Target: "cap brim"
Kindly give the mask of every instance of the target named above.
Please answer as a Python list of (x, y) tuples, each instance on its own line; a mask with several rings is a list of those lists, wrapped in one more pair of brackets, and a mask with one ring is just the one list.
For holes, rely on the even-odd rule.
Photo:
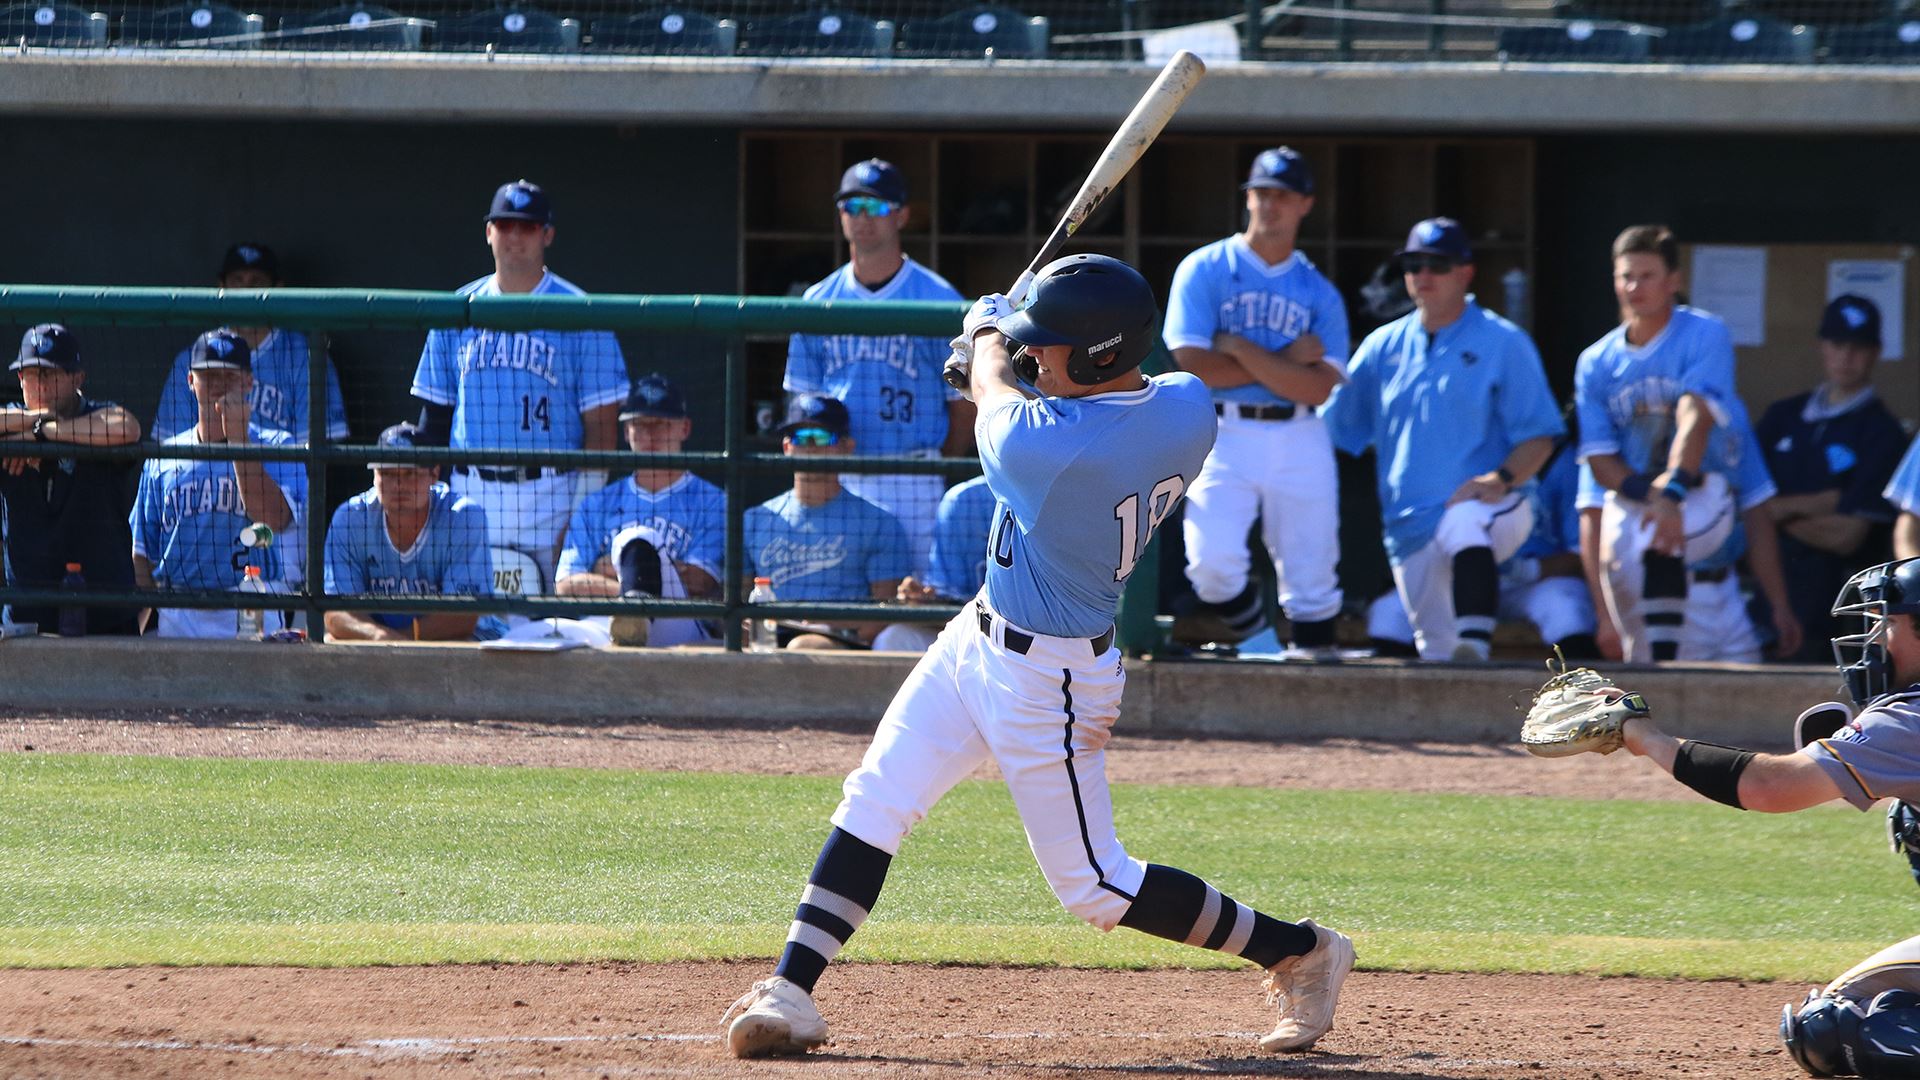
[(802, 429), (814, 428), (827, 431), (843, 439), (849, 437), (850, 432), (834, 425), (815, 421), (782, 424), (777, 430), (777, 434), (784, 438)]
[(1404, 249), (1394, 252), (1392, 258), (1398, 260), (1410, 255), (1430, 255), (1450, 259), (1462, 264), (1471, 264), (1473, 260), (1470, 252), (1463, 253), (1431, 247), (1414, 247)]
[(668, 411), (652, 409), (625, 409), (617, 415), (617, 421), (622, 422), (632, 419), (645, 418), (686, 419), (689, 415), (684, 411)]
[(44, 367), (66, 372), (73, 369), (44, 357), (27, 357), (18, 359), (9, 365), (8, 371), (16, 371), (32, 367)]
[(1248, 181), (1239, 186), (1241, 190), (1268, 189), (1288, 190), (1303, 195), (1311, 195), (1312, 193), (1296, 185), (1274, 178), (1268, 177)]
[(544, 224), (550, 223), (548, 218), (528, 213), (516, 212), (506, 212), (502, 213), (493, 213), (486, 216), (483, 221), (490, 222), (504, 220), (521, 220)]
[(188, 370), (229, 370), (251, 372), (250, 364), (238, 364), (227, 361), (213, 360), (190, 361)]

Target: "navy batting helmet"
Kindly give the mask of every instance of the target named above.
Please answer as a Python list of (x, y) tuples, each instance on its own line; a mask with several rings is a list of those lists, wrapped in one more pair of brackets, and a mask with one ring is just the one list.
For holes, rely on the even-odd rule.
[[(1124, 262), (1105, 255), (1081, 254), (1058, 259), (1044, 267), (1034, 279), (1023, 308), (997, 322), (995, 327), (1011, 341), (1028, 348), (1061, 345), (1073, 347), (1065, 373), (1077, 385), (1101, 384), (1138, 367), (1154, 348), (1158, 310), (1153, 291), (1140, 273)], [(1031, 356), (1016, 356), (1015, 370), (1030, 383), (1036, 378), (1037, 365)]]
[(1844, 628), (1858, 624), (1859, 631), (1837, 635), (1832, 640), (1835, 662), (1856, 705), (1863, 705), (1891, 690), (1892, 663), (1884, 643), (1892, 616), (1920, 613), (1920, 559), (1910, 559), (1871, 566), (1850, 578), (1837, 597), (1830, 612)]

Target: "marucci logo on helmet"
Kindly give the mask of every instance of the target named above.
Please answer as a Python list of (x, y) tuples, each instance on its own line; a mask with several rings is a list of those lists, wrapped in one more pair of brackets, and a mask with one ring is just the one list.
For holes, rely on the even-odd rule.
[(1117, 334), (1109, 339), (1089, 346), (1087, 350), (1090, 353), (1097, 353), (1105, 351), (1120, 344), (1124, 338), (1125, 334)]

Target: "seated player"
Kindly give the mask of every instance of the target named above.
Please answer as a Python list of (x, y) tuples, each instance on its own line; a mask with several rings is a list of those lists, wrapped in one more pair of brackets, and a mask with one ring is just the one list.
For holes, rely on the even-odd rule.
[[(997, 502), (982, 475), (948, 489), (939, 504), (931, 546), (928, 573), (924, 580), (909, 576), (901, 581), (895, 599), (904, 604), (960, 604), (976, 595), (985, 581), (987, 540)], [(890, 625), (875, 637), (874, 650), (924, 652), (938, 635), (938, 624), (901, 623)]]
[[(795, 471), (793, 488), (745, 513), (744, 577), (769, 576), (778, 601), (892, 601), (912, 562), (904, 531), (892, 515), (844, 489), (830, 461), (821, 462), (829, 468), (802, 468)], [(786, 422), (780, 429), (785, 454), (801, 459), (831, 459), (853, 453), (846, 408), (836, 399), (818, 394), (799, 394), (789, 403)], [(783, 646), (798, 649), (866, 648), (886, 624), (882, 622), (828, 622), (782, 628)]]
[[(404, 596), (492, 596), (492, 578), (484, 509), (436, 481), (436, 468), (412, 463), (372, 463), (373, 486), (336, 509), (325, 539), (325, 588), (329, 594), (365, 593)], [(473, 637), (478, 613), (441, 612), (412, 615), (335, 610), (325, 614), (327, 635), (342, 640), (467, 640)], [(377, 440), (380, 447), (409, 449), (419, 445), (419, 429), (404, 422), (385, 429)]]

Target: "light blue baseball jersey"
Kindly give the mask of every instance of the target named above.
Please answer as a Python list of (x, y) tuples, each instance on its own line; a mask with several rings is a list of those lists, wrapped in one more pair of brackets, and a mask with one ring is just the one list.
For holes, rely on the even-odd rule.
[[(445, 484), (434, 484), (425, 526), (408, 552), (397, 551), (386, 528), (384, 510), (373, 488), (346, 501), (334, 512), (325, 541), (325, 585), (327, 592), (420, 596), (447, 595), (492, 596), (492, 575), (484, 508), (470, 499), (454, 495)], [(412, 623), (414, 616), (375, 614), (375, 619), (388, 626), (403, 627)]]
[(1378, 484), (1388, 556), (1399, 562), (1431, 542), (1450, 497), (1467, 479), (1499, 468), (1515, 446), (1532, 438), (1559, 436), (1565, 429), (1534, 344), (1522, 329), (1469, 299), (1461, 318), (1429, 335), (1416, 311), (1375, 330), (1365, 339), (1350, 362), (1347, 381), (1336, 388), (1323, 413), (1335, 445), (1355, 455), (1372, 446), (1378, 450)]
[(1726, 404), (1737, 400), (1734, 352), (1727, 329), (1717, 316), (1683, 305), (1675, 308), (1669, 325), (1643, 347), (1627, 344), (1624, 326), (1617, 327), (1580, 354), (1575, 373), (1575, 397), (1581, 432), (1579, 457), (1617, 453), (1634, 472), (1664, 470), (1674, 430), (1674, 408), (1683, 394), (1695, 393), (1712, 407), (1716, 424), (1726, 424)]
[(770, 577), (778, 600), (863, 601), (871, 600), (874, 583), (897, 581), (910, 573), (912, 560), (903, 529), (892, 514), (844, 490), (823, 506), (804, 507), (791, 490), (746, 511), (744, 523), (746, 575)]
[[(948, 434), (947, 402), (961, 396), (940, 377), (950, 350), (948, 339), (928, 337), (794, 334), (790, 340), (784, 387), (788, 393), (822, 393), (840, 400), (848, 409), (856, 453), (863, 455), (894, 456), (940, 449)], [(963, 298), (946, 280), (908, 257), (893, 278), (876, 290), (859, 283), (849, 263), (805, 291), (806, 299), (826, 301), (956, 301)]]
[[(410, 393), (430, 403), (454, 407), (450, 446), (525, 449), (581, 449), (583, 442), (582, 412), (623, 400), (630, 389), (623, 356), (614, 335), (606, 331), (494, 330), (467, 328), (434, 330), (428, 333)], [(576, 286), (549, 271), (532, 290), (532, 295), (586, 295)], [(459, 288), (461, 296), (502, 296), (492, 274)]]
[(641, 488), (629, 474), (586, 497), (574, 511), (558, 566), (557, 577), (591, 572), (600, 559), (610, 557), (613, 537), (633, 526), (649, 526), (660, 538), (660, 550), (670, 561), (697, 566), (720, 581), (722, 572), (725, 520), (725, 495), (718, 487), (691, 473), (683, 473), (675, 482), (656, 492)]
[[(241, 546), (238, 535), (253, 521), (243, 511), (233, 462), (152, 458), (143, 467), (130, 517), (134, 553), (151, 561), (155, 583), (163, 588), (229, 590), (236, 588), (248, 564), (259, 566), (266, 582), (285, 581), (286, 565), (279, 542), (260, 549)], [(295, 532), (303, 519), (307, 488), (303, 462), (266, 462), (263, 466), (291, 507), (296, 526), (283, 532)], [(295, 440), (288, 432), (249, 426), (252, 443), (265, 446), (287, 445)], [(195, 428), (165, 440), (165, 445), (198, 445)]]
[(984, 583), (986, 574), (987, 544), (997, 502), (985, 476), (973, 478), (948, 490), (939, 504), (932, 540), (927, 584), (943, 597), (962, 600), (976, 596)]
[(1920, 440), (1916, 440), (1907, 450), (1883, 494), (1896, 510), (1909, 513), (1920, 513)]
[(1581, 467), (1570, 446), (1558, 453), (1539, 477), (1533, 492), (1535, 516), (1533, 529), (1514, 557), (1536, 559), (1579, 550), (1578, 510), (1576, 505)]
[(1212, 447), (1218, 427), (1207, 386), (1187, 372), (1153, 376), (1143, 389), (1077, 398), (999, 398), (982, 410), (976, 429), (985, 476), (998, 501), (989, 547), (986, 593), (990, 605), (1014, 624), (1034, 633), (1063, 637), (1096, 637), (1110, 629), (1124, 584), (1154, 534), (1181, 501)]
[[(1267, 266), (1240, 235), (1236, 235), (1193, 251), (1179, 264), (1172, 282), (1162, 335), (1168, 348), (1211, 348), (1216, 333), (1229, 332), (1272, 351), (1281, 350), (1305, 333), (1319, 337), (1329, 364), (1344, 370), (1351, 342), (1345, 304), (1333, 284), (1298, 250), (1277, 266)], [(1255, 382), (1243, 387), (1212, 390), (1212, 397), (1227, 401), (1263, 404), (1285, 401)]]
[[(301, 444), (307, 441), (309, 414), (309, 341), (304, 333), (276, 328), (251, 353), (252, 388), (249, 392), (250, 421), (260, 427), (289, 431)], [(188, 382), (190, 349), (179, 352), (163, 389), (150, 436), (159, 442), (195, 426), (199, 411)], [(326, 429), (329, 440), (344, 440), (348, 434), (348, 426), (337, 373), (329, 357), (326, 373), (327, 387)]]

